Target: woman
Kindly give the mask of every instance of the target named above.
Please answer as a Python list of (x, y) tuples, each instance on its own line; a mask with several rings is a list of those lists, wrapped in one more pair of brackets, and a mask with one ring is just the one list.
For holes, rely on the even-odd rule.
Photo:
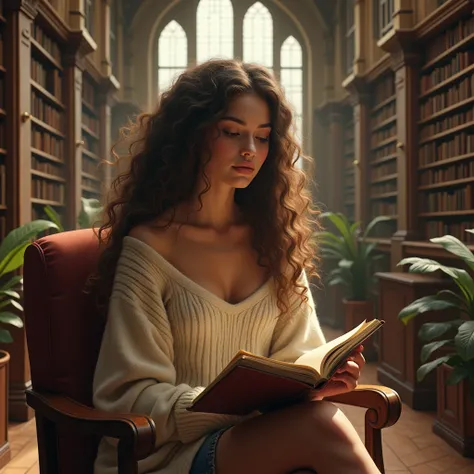
[[(295, 164), (300, 151), (291, 130), (292, 114), (280, 88), (270, 73), (261, 67), (232, 60), (211, 61), (184, 72), (162, 97), (155, 113), (142, 115), (129, 131), (131, 167), (115, 181), (115, 199), (107, 206), (107, 220), (98, 233), (106, 247), (101, 258), (96, 289), (106, 302), (107, 321), (94, 381), (94, 402), (96, 407), (113, 412), (133, 412), (150, 415), (157, 425), (156, 452), (140, 464), (140, 473), (178, 474), (273, 474), (303, 472), (379, 473), (351, 424), (337, 408), (322, 398), (354, 389), (364, 362), (360, 347), (325, 388), (306, 400), (272, 412), (241, 417), (189, 412), (185, 409), (220, 372), (240, 348), (291, 363), (304, 352), (325, 342), (317, 319), (306, 275), (312, 271), (311, 216), (304, 175)], [(96, 462), (96, 474), (115, 472), (116, 456), (112, 442), (103, 439)]]

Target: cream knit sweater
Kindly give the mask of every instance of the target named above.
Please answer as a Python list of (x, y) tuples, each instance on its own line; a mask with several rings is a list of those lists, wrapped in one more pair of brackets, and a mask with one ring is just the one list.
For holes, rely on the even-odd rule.
[[(185, 407), (212, 381), (240, 349), (281, 360), (294, 362), (304, 351), (325, 343), (315, 312), (313, 301), (309, 292), (309, 304), (300, 305), (296, 295), (292, 302), (293, 313), (290, 320), (284, 324), (279, 321), (274, 283), (269, 281), (242, 302), (235, 304), (227, 303), (185, 276), (146, 243), (129, 236), (124, 239), (122, 252), (118, 263), (106, 326), (94, 379), (93, 398), (95, 407), (112, 412), (130, 412), (149, 415), (156, 423), (156, 452), (139, 464), (139, 473), (188, 474), (195, 454), (206, 436), (214, 430), (242, 421), (241, 417), (188, 412)], [(102, 439), (95, 465), (95, 474), (116, 474), (116, 444), (113, 440)]]

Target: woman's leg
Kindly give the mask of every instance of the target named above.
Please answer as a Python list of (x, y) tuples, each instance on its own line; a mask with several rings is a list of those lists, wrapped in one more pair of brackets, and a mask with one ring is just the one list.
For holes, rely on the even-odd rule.
[(222, 435), (217, 446), (216, 462), (217, 474), (287, 474), (297, 470), (315, 471), (319, 474), (380, 474), (353, 426), (341, 411), (331, 403), (322, 401), (299, 404), (253, 418), (231, 428)]

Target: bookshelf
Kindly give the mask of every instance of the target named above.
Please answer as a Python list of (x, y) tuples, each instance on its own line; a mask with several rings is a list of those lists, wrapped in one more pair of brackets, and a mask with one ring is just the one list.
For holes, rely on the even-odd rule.
[(65, 193), (66, 176), (65, 149), (65, 107), (63, 101), (63, 68), (61, 62), (61, 51), (58, 43), (37, 24), (33, 23), (32, 27), (31, 50), (31, 187), (32, 219), (44, 218), (44, 206), (49, 205), (57, 211), (60, 216), (64, 217), (66, 204)]
[(370, 110), (370, 154), (368, 170), (369, 198), (370, 214), (371, 218), (382, 215), (388, 216), (393, 219), (380, 227), (378, 237), (391, 237), (396, 230), (397, 224), (397, 147), (396, 92), (393, 72), (388, 72), (375, 80), (372, 86), (373, 93), (372, 100), (372, 106)]
[(355, 145), (354, 140), (355, 136), (354, 129), (353, 112), (351, 108), (345, 119), (343, 129), (343, 165), (342, 169), (343, 175), (343, 212), (352, 223), (355, 219), (355, 169), (354, 165), (355, 153)]
[(7, 220), (7, 201), (6, 156), (7, 152), (5, 143), (6, 141), (6, 124), (7, 118), (5, 102), (5, 82), (6, 70), (4, 66), (4, 39), (6, 22), (4, 14), (3, 4), (3, 0), (0, 0), (0, 241), (6, 236)]
[(420, 118), (419, 122), (418, 187), (422, 236), (426, 239), (448, 233), (470, 244), (474, 243), (474, 235), (464, 232), (465, 229), (474, 228), (474, 17), (470, 16), (460, 19), (457, 23), (446, 29), (427, 45), (420, 77)]
[(100, 161), (100, 138), (99, 119), (100, 115), (99, 104), (99, 94), (98, 87), (93, 78), (85, 71), (83, 76), (82, 99), (82, 139), (84, 143), (82, 149), (81, 188), (81, 196), (87, 198), (95, 198), (100, 199), (101, 195), (101, 180), (99, 167)]

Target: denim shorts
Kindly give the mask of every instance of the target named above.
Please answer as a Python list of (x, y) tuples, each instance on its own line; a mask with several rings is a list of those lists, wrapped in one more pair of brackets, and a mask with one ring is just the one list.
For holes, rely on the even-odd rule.
[(207, 436), (194, 458), (189, 474), (215, 474), (216, 470), (215, 463), (216, 465), (216, 452), (217, 444), (221, 436), (229, 428), (225, 428), (212, 433)]

